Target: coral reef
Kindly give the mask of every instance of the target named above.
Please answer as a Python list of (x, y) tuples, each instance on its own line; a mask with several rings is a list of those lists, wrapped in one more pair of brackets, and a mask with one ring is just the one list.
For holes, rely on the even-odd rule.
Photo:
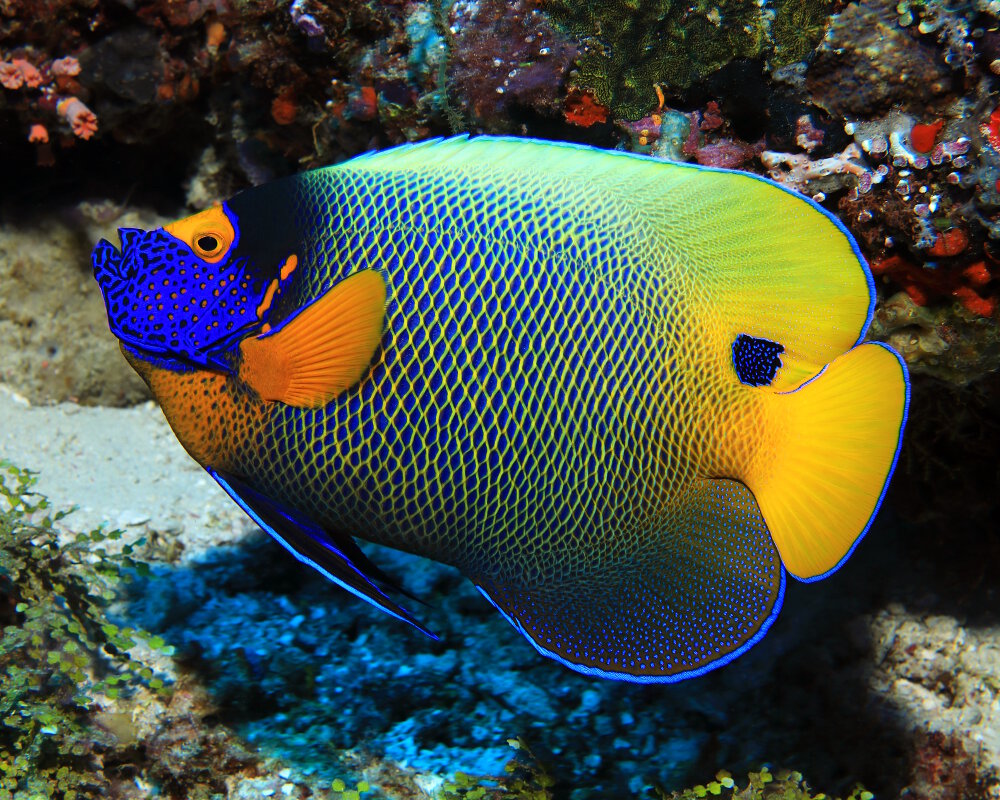
[[(987, 797), (988, 787), (1000, 790), (1000, 773), (983, 774), (978, 763), (1000, 765), (1000, 717), (994, 701), (1000, 691), (1000, 652), (994, 631), (963, 628), (953, 618), (915, 614), (897, 606), (882, 611), (871, 624), (881, 659), (872, 677), (873, 689), (915, 720), (928, 720), (927, 729), (918, 732), (915, 742), (911, 780), (903, 795), (919, 800), (958, 797)], [(978, 751), (976, 758), (969, 749)]]
[(958, 737), (937, 732), (919, 733), (914, 758), (915, 764), (913, 780), (903, 791), (909, 800), (945, 800), (956, 797), (969, 798), (995, 796), (1000, 790), (1000, 781), (992, 778), (981, 779), (974, 760)]
[[(333, 156), (344, 154), (337, 131), (312, 131), (334, 116), (333, 128), (345, 123), (337, 108), (354, 86), (375, 83), (374, 69), (390, 70), (384, 53), (399, 52), (406, 42), (403, 3), (370, 5), (360, 1), (341, 4), (297, 3), (155, 2), (112, 9), (69, 0), (40, 3), (15, 0), (4, 4), (0, 27), (0, 65), (6, 105), (15, 111), (26, 140), (31, 124), (44, 124), (51, 144), (55, 130), (73, 130), (76, 136), (144, 148), (184, 130), (191, 146), (211, 140), (228, 143), (226, 158), (252, 182), (266, 169), (287, 171), (298, 159), (322, 157), (321, 145), (335, 148)], [(60, 19), (58, 27), (28, 24), (31, 19)], [(62, 160), (58, 151), (43, 164)], [(37, 147), (47, 147), (36, 131)], [(353, 38), (338, 35), (350, 28)]]
[(25, 138), (37, 147), (37, 162), (41, 165), (51, 165), (54, 161), (51, 145), (54, 132), (61, 131), (63, 146), (72, 146), (74, 136), (83, 140), (91, 139), (98, 130), (97, 116), (75, 95), (83, 91), (78, 80), (82, 67), (76, 58), (67, 56), (50, 59), (40, 57), (32, 48), (20, 48), (9, 55), (9, 62), (0, 58), (0, 84), (7, 94), (0, 106), (5, 105), (15, 111), (26, 133)]
[(795, 90), (837, 119), (853, 142), (839, 152), (829, 153), (831, 128), (817, 129), (810, 114), (794, 141), (760, 154), (769, 176), (823, 203), (828, 200), (863, 246), (884, 302), (877, 314), (875, 335), (886, 337), (904, 353), (912, 368), (963, 384), (999, 368), (994, 334), (1000, 291), (996, 238), (1000, 236), (1000, 141), (993, 72), (981, 69), (996, 60), (989, 31), (998, 10), (987, 5), (862, 0), (833, 15), (828, 33), (802, 79), (790, 78)]
[(896, 0), (860, 0), (833, 17), (830, 28), (807, 72), (806, 86), (815, 102), (832, 113), (845, 116), (878, 114), (896, 106), (923, 109), (936, 97), (944, 94), (950, 89), (949, 68), (937, 55), (935, 48), (899, 25)]
[(689, 160), (705, 166), (733, 169), (744, 167), (764, 151), (764, 139), (751, 144), (739, 138), (729, 121), (722, 116), (717, 102), (710, 100), (703, 111), (696, 110), (686, 113), (665, 107), (661, 104), (657, 111), (634, 122), (619, 119), (618, 124), (629, 137), (632, 150), (674, 160)]
[[(999, 368), (993, 333), (999, 302), (1000, 228), (1000, 106), (994, 80), (1000, 66), (1000, 38), (994, 34), (1000, 9), (986, 3), (897, 2), (866, 0), (836, 8), (813, 5), (810, 16), (795, 4), (782, 4), (766, 19), (697, 5), (653, 4), (636, 10), (603, 3), (588, 13), (569, 1), (545, 4), (553, 19), (582, 39), (580, 68), (572, 77), (563, 115), (570, 124), (591, 129), (610, 113), (630, 150), (711, 166), (764, 171), (773, 179), (835, 209), (861, 243), (885, 301), (901, 290), (927, 313), (912, 315), (892, 300), (875, 331), (900, 345), (913, 367), (963, 384)], [(763, 72), (733, 58), (743, 52), (729, 37), (757, 30), (753, 54), (764, 60)], [(712, 60), (712, 49), (699, 43), (700, 23), (718, 13), (712, 43), (728, 42), (727, 58)], [(783, 26), (793, 19), (800, 36), (794, 64), (780, 58)], [(684, 46), (694, 48), (684, 67), (666, 66), (674, 54), (674, 25)], [(744, 24), (739, 34), (727, 27), (739, 20)], [(826, 34), (813, 56), (811, 51), (825, 28)]]
[(535, 0), (482, 0), (476, 3), (456, 2), (452, 4), (449, 24), (454, 33), (450, 35), (449, 86), (464, 107), (471, 130), (518, 131), (526, 113), (555, 118), (562, 109), (564, 78), (577, 54), (577, 49), (566, 36), (556, 32), (538, 8)]
[(599, 102), (611, 108), (615, 116), (631, 120), (641, 117), (655, 103), (655, 85), (662, 85), (672, 92), (680, 91), (732, 61), (749, 58), (767, 58), (777, 67), (803, 59), (823, 36), (823, 26), (831, 4), (824, 2), (803, 2), (799, 0), (782, 0), (764, 8), (753, 0), (681, 3), (669, 0), (645, 3), (618, 2), (587, 3), (574, 0), (546, 0), (542, 6), (557, 23), (581, 39), (584, 47), (574, 85), (593, 90)]
[[(888, 342), (901, 353), (914, 370), (959, 385), (964, 385), (995, 371), (1000, 365), (1000, 331), (992, 319), (965, 308), (960, 303), (928, 305), (917, 304), (908, 292), (898, 292), (887, 297), (877, 308), (873, 322), (872, 335)], [(924, 270), (907, 263), (906, 269)], [(876, 273), (886, 265), (876, 264)]]
[(804, 194), (811, 192), (814, 199), (823, 200), (827, 193), (843, 189), (849, 176), (856, 176), (859, 185), (877, 183), (882, 176), (873, 177), (873, 173), (859, 162), (861, 151), (855, 144), (850, 144), (842, 153), (813, 160), (807, 153), (789, 153), (765, 151), (760, 154), (761, 161), (772, 179)]

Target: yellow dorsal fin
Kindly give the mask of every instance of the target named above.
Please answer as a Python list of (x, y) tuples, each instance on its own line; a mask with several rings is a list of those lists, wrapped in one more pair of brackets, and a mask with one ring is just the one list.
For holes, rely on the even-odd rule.
[(795, 391), (784, 393), (761, 392), (762, 412), (757, 433), (765, 439), (743, 475), (739, 476), (753, 492), (786, 569), (799, 580), (815, 580), (835, 570), (848, 556), (869, 525), (881, 501), (896, 462), (907, 412), (909, 392), (906, 366), (895, 352), (874, 342), (858, 346), (832, 362), (821, 374)]
[(271, 332), (244, 340), (240, 346), (242, 357), (238, 376), (264, 399), (301, 407), (322, 407), (334, 397), (359, 381), (370, 364), (381, 337), (384, 321), (386, 290), (383, 278), (375, 270), (363, 270), (339, 282), (288, 322)]

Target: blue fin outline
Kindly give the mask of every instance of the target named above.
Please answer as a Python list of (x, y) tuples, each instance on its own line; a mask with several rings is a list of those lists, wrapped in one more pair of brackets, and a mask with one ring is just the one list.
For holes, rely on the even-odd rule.
[(665, 676), (646, 676), (623, 672), (618, 672), (580, 665), (569, 661), (552, 651), (546, 650), (531, 637), (517, 620), (504, 611), (479, 584), (474, 583), (475, 587), (490, 603), (541, 655), (554, 660), (574, 671), (588, 676), (639, 684), (670, 684), (697, 677), (724, 666), (739, 657), (759, 642), (767, 633), (776, 619), (783, 605), (786, 582), (786, 571), (782, 565), (780, 571), (781, 580), (778, 595), (769, 614), (755, 634), (738, 648), (701, 667), (683, 672)]
[[(393, 617), (408, 623), (435, 641), (439, 638), (414, 618), (410, 613), (390, 599), (354, 562), (358, 561), (377, 577), (384, 579), (384, 575), (370, 562), (351, 540), (349, 547), (353, 552), (354, 560), (346, 553), (320, 528), (300, 515), (294, 515), (269, 498), (246, 485), (234, 476), (221, 474), (211, 467), (206, 467), (207, 472), (256, 524), (268, 533), (299, 560), (354, 595)], [(302, 552), (288, 540), (293, 536), (300, 538), (315, 550), (329, 556), (321, 563)], [(281, 517), (289, 526), (284, 534), (265, 519), (265, 515)]]

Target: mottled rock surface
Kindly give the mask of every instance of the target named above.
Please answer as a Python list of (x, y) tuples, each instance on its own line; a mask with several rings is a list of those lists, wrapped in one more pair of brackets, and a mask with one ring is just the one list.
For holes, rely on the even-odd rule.
[(807, 75), (807, 88), (816, 102), (831, 113), (867, 117), (896, 105), (921, 109), (933, 97), (944, 94), (950, 87), (948, 67), (937, 57), (936, 50), (899, 25), (895, 0), (863, 0), (849, 5), (833, 17), (825, 39), (819, 48)]
[(99, 219), (111, 206), (85, 206), (98, 220), (85, 217), (79, 209), (22, 222), (0, 219), (0, 356), (0, 380), (35, 403), (68, 401), (113, 406), (134, 404), (149, 398), (148, 389), (122, 358), (117, 341), (109, 332), (103, 300), (91, 271), (90, 250), (101, 235), (117, 243), (116, 227), (153, 227), (163, 223), (148, 212), (112, 213), (110, 222)]

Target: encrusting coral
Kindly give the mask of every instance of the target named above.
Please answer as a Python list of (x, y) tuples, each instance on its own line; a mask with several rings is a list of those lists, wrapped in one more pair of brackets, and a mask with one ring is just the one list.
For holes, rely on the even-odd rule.
[(733, 0), (684, 2), (666, 0), (644, 3), (614, 0), (595, 3), (572, 0), (545, 0), (542, 5), (556, 23), (582, 40), (584, 47), (574, 85), (593, 89), (599, 102), (610, 107), (615, 116), (635, 120), (655, 104), (655, 85), (662, 85), (674, 91), (681, 90), (732, 61), (747, 58), (763, 58), (776, 67), (801, 60), (821, 40), (831, 3), (826, 0), (777, 0), (764, 6), (754, 0)]

